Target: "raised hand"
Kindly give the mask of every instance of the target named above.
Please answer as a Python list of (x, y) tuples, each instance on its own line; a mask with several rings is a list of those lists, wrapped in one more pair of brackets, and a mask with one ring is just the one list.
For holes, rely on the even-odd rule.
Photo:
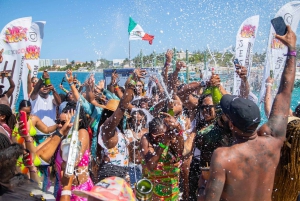
[(296, 50), (296, 42), (297, 38), (295, 34), (292, 30), (290, 26), (288, 24), (287, 27), (287, 33), (283, 36), (277, 35), (276, 33), (275, 37), (278, 39), (291, 50)]
[(112, 73), (111, 84), (114, 85), (118, 84), (117, 83), (117, 81), (119, 77), (118, 73), (115, 71), (113, 72)]
[(172, 62), (173, 52), (172, 50), (167, 50), (165, 57), (166, 55), (166, 59), (167, 63), (171, 63)]
[(242, 80), (246, 80), (247, 78), (247, 68), (238, 64), (234, 65), (236, 66), (236, 72)]
[(209, 86), (214, 86), (219, 87), (221, 83), (221, 81), (219, 75), (215, 74), (212, 72), (212, 75), (209, 81)]
[(26, 64), (29, 71), (32, 71), (31, 67), (27, 62)]
[(266, 84), (267, 83), (273, 84), (274, 83), (274, 79), (269, 76), (266, 80)]
[(177, 61), (176, 64), (176, 70), (179, 71), (182, 69), (180, 68), (185, 68), (186, 66), (185, 62), (181, 61)]
[(59, 132), (63, 135), (65, 136), (67, 135), (69, 130), (73, 125), (73, 123), (70, 123), (72, 118), (75, 114), (75, 112), (72, 108), (72, 110), (69, 110), (66, 114), (65, 112), (66, 116), (66, 121), (62, 128), (61, 128)]
[(50, 76), (48, 72), (46, 71), (44, 71), (42, 76), (45, 80), (46, 79), (50, 78)]
[(69, 84), (73, 83), (74, 79), (72, 74), (72, 70), (67, 70), (66, 73), (65, 78), (66, 76), (66, 79)]
[(136, 81), (141, 79), (142, 77), (143, 79), (146, 74), (146, 70), (142, 69), (135, 69), (133, 73), (133, 79)]
[(173, 131), (174, 129), (181, 130), (182, 130), (182, 128), (178, 121), (172, 116), (171, 115), (167, 113), (161, 112), (160, 115), (162, 115), (164, 118), (164, 122), (167, 126), (169, 131)]

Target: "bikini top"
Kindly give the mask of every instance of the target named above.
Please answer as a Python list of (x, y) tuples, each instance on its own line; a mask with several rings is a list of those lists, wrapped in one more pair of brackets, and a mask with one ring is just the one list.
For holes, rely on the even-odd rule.
[(88, 166), (89, 162), (89, 154), (90, 150), (88, 148), (84, 153), (78, 165), (78, 167), (83, 167)]
[(35, 128), (32, 124), (32, 121), (30, 117), (29, 119), (29, 125), (30, 123), (29, 134), (31, 136), (35, 136), (37, 134), (37, 130)]

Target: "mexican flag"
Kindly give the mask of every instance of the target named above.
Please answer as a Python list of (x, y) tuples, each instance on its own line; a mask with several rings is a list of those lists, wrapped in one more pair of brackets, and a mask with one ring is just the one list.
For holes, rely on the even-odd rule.
[(128, 33), (129, 31), (129, 40), (145, 40), (149, 41), (150, 46), (151, 45), (154, 38), (154, 36), (149, 34), (145, 33), (141, 26), (138, 24), (130, 17), (129, 20)]

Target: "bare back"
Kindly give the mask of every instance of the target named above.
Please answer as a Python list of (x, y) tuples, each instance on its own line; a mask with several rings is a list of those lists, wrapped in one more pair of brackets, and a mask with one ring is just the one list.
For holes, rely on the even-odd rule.
[(220, 148), (219, 151), (222, 155), (223, 160), (219, 162), (225, 171), (226, 180), (224, 185), (223, 192), (221, 196), (221, 200), (239, 201), (241, 200), (245, 201), (262, 200), (269, 201), (271, 198), (276, 168), (278, 164), (280, 156), (280, 148), (282, 145), (282, 141), (269, 135), (270, 136), (257, 136), (255, 139), (228, 147)]

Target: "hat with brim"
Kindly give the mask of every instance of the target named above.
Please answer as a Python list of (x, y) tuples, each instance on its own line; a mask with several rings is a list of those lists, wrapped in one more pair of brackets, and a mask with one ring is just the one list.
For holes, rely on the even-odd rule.
[[(222, 97), (222, 98), (220, 102), (220, 105), (223, 111), (229, 118), (232, 121), (233, 125), (242, 131), (246, 133), (253, 133), (256, 129), (261, 120), (260, 111), (257, 105), (251, 100), (242, 98), (237, 96), (227, 94)], [(256, 125), (256, 127), (251, 127), (252, 125)]]
[(125, 180), (119, 177), (109, 177), (107, 178), (102, 180), (98, 183), (89, 191), (73, 190), (72, 192), (76, 195), (80, 196), (81, 197), (87, 198), (90, 196), (94, 198), (98, 199), (102, 201), (121, 201), (136, 200), (133, 191)]
[(120, 101), (119, 100), (111, 99), (106, 103), (108, 104), (104, 105), (100, 105), (98, 106), (104, 109), (106, 109), (112, 111), (116, 111), (116, 110), (118, 107)]

